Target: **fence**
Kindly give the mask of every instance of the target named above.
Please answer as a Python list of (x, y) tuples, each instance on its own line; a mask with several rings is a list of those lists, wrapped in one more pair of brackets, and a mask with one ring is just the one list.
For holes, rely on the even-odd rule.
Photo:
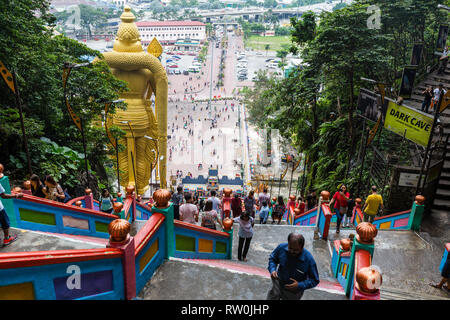
[[(89, 249), (87, 250), (66, 250), (35, 252), (5, 253), (0, 255), (0, 300), (48, 300), (87, 299), (124, 299), (124, 287), (122, 259), (123, 255), (120, 249)], [(78, 271), (80, 272), (78, 286), (73, 274)], [(75, 285), (72, 290), (70, 285)]]
[(174, 256), (179, 258), (196, 259), (227, 259), (231, 258), (232, 237), (232, 233), (225, 232), (209, 229), (180, 221), (175, 221), (174, 235), (175, 249)]
[(10, 212), (9, 215), (13, 214), (16, 222), (16, 227), (30, 230), (70, 234), (90, 236), (105, 238), (109, 238), (108, 229), (109, 223), (117, 216), (89, 209), (81, 208), (61, 203), (24, 194), (23, 198), (17, 199), (13, 199), (13, 213)]

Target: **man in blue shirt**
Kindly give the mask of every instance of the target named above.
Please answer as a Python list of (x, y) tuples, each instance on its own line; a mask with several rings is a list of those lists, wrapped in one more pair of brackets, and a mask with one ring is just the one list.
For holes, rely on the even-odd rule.
[(288, 237), (288, 243), (282, 243), (273, 251), (269, 258), (269, 262), (268, 269), (271, 275), (273, 285), (267, 296), (267, 300), (300, 300), (303, 295), (304, 290), (312, 288), (319, 284), (319, 277), (317, 267), (314, 259), (310, 252), (304, 249), (304, 238), (301, 234), (295, 233), (290, 233)]

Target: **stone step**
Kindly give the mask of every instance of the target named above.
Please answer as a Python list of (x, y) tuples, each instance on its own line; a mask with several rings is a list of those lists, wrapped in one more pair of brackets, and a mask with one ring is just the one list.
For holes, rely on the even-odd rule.
[(433, 205), (433, 209), (446, 210), (450, 211), (450, 200), (436, 199), (435, 198)]
[(438, 187), (438, 190), (437, 188), (435, 198), (438, 199), (446, 200), (450, 200), (450, 189), (445, 189)]
[(417, 293), (414, 291), (406, 291), (396, 288), (381, 286), (380, 291), (380, 299), (383, 300), (450, 300), (450, 299), (441, 296), (431, 295), (423, 293)]

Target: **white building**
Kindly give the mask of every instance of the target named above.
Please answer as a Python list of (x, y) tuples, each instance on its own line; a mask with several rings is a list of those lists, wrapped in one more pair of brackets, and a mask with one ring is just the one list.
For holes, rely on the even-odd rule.
[(142, 45), (148, 45), (155, 36), (162, 45), (168, 45), (175, 44), (176, 41), (180, 39), (186, 39), (197, 40), (202, 43), (206, 38), (206, 26), (204, 23), (196, 21), (143, 21), (139, 22), (136, 22), (140, 35)]

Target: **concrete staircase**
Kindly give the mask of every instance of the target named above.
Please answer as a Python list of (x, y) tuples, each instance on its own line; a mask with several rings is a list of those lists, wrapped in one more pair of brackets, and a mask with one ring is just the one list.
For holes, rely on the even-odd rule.
[[(314, 256), (319, 273), (320, 283), (316, 288), (305, 291), (304, 300), (348, 300), (341, 287), (333, 276), (331, 268), (331, 247), (334, 240), (348, 238), (350, 233), (355, 233), (355, 229), (341, 229), (340, 234), (336, 234), (334, 229), (330, 229), (329, 240), (314, 240), (314, 227), (304, 227), (284, 225), (255, 225), (254, 234), (247, 257), (248, 262), (237, 261), (238, 232), (236, 225), (233, 234), (232, 260), (181, 259), (170, 258), (158, 269), (139, 295), (139, 299), (152, 300), (168, 300), (172, 299), (191, 300), (264, 300), (272, 284), (267, 268), (269, 255), (279, 243), (286, 242), (289, 233), (295, 231), (301, 233), (305, 238), (305, 248)], [(383, 272), (383, 284), (381, 290), (381, 298), (387, 300), (434, 300), (450, 298), (443, 290), (433, 289), (428, 282), (440, 280), (438, 271), (442, 250), (431, 250), (430, 245), (415, 233), (410, 231), (390, 231), (380, 230), (376, 238), (373, 264), (378, 266)]]
[[(450, 64), (449, 64), (443, 74), (439, 75), (434, 71), (428, 75), (420, 84), (416, 86), (410, 99), (404, 101), (405, 105), (413, 107), (420, 110), (422, 105), (423, 99), (422, 93), (428, 86), (432, 86), (434, 90), (441, 82), (445, 90), (450, 91)], [(444, 210), (450, 211), (450, 142), (447, 146), (447, 154), (441, 177), (439, 181), (433, 206), (433, 209)], [(440, 114), (440, 120), (444, 128), (444, 137), (450, 133), (450, 108), (448, 108)], [(429, 112), (434, 115), (434, 109)]]

